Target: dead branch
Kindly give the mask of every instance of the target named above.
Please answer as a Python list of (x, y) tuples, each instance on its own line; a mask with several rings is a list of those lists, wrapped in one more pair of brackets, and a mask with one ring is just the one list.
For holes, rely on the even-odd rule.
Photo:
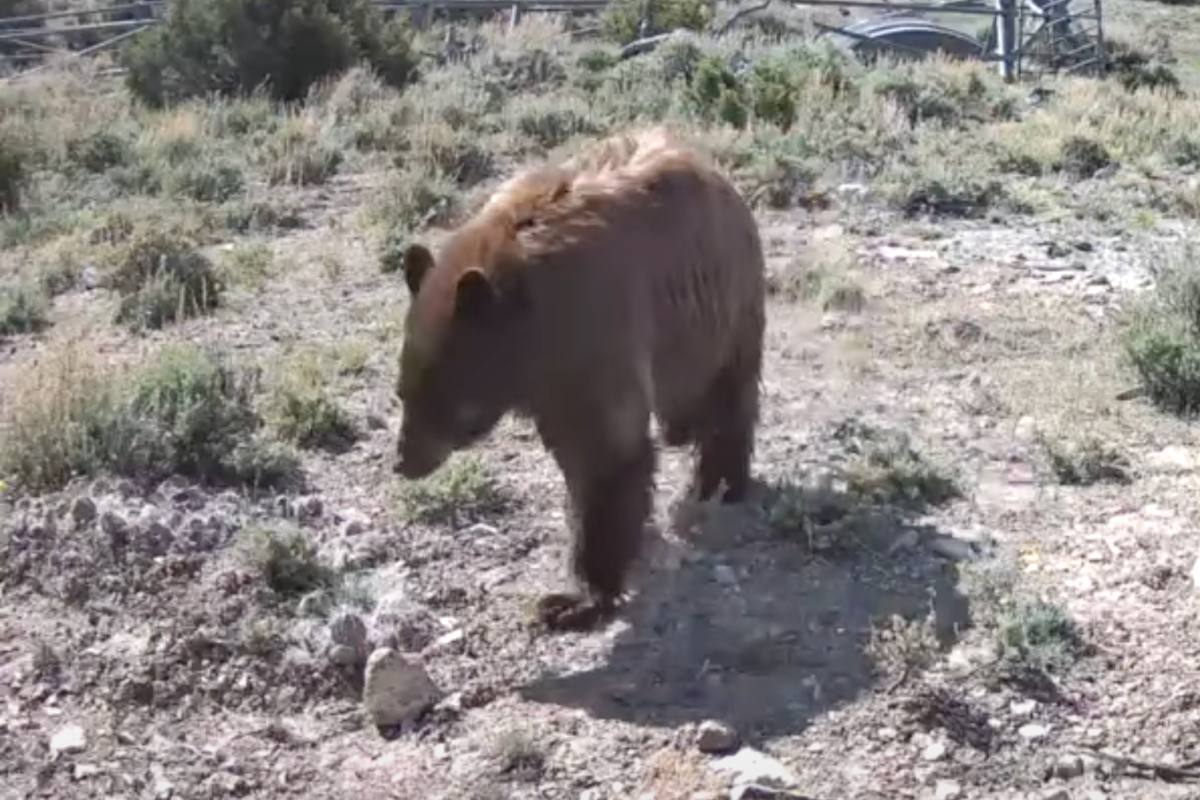
[(757, 5), (744, 8), (737, 11), (716, 30), (713, 34), (715, 36), (723, 36), (741, 19), (752, 14), (757, 13), (766, 9), (770, 6), (772, 0), (765, 0)]
[(1108, 762), (1120, 769), (1125, 776), (1130, 777), (1158, 780), (1168, 783), (1183, 783), (1200, 782), (1200, 769), (1196, 769), (1194, 764), (1176, 765), (1145, 761), (1092, 747), (1080, 748), (1078, 754), (1091, 756)]

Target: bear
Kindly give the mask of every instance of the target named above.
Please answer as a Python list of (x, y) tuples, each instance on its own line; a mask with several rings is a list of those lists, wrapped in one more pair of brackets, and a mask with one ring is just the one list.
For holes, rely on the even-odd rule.
[(651, 434), (652, 417), (667, 447), (692, 445), (696, 452), (689, 495), (700, 500), (714, 499), (723, 483), (722, 503), (738, 503), (746, 497), (758, 418), (765, 317), (765, 261), (756, 219), (738, 191), (703, 153), (658, 127), (617, 134), (594, 142), (574, 158), (532, 166), (503, 182), (471, 217), (448, 233), (435, 256), (424, 244), (410, 243), (402, 254), (402, 271), (409, 293), (396, 390), (402, 416), (392, 470), (404, 479), (419, 479), (433, 473), (451, 453), (477, 443), (509, 412), (530, 420), (564, 478), (572, 537), (570, 562), (581, 591), (550, 593), (537, 602), (537, 619), (551, 630), (585, 630), (612, 618), (627, 593), (627, 581), (652, 504), (657, 457)]

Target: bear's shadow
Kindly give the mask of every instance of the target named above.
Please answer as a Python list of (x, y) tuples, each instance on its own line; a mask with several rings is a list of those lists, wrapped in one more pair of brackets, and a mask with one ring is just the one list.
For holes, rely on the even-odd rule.
[(800, 733), (816, 715), (846, 702), (883, 680), (867, 651), (871, 628), (894, 615), (916, 620), (931, 614), (940, 646), (949, 646), (969, 621), (968, 601), (957, 589), (956, 565), (932, 553), (923, 543), (942, 534), (893, 510), (846, 506), (847, 516), (818, 530), (816, 549), (804, 534), (784, 536), (769, 525), (760, 509), (764, 488), (756, 484), (748, 502), (738, 505), (680, 503), (670, 521), (683, 546), (671, 544), (666, 536), (651, 535), (636, 582), (637, 596), (623, 609), (610, 653), (602, 666), (577, 673), (538, 679), (517, 690), (527, 700), (585, 709), (593, 716), (667, 728), (711, 718), (725, 720), (750, 739)]

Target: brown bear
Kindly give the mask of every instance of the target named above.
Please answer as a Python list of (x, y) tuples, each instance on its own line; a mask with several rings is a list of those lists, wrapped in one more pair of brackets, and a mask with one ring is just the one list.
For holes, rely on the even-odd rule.
[(510, 411), (531, 419), (565, 477), (573, 529), (572, 568), (587, 592), (548, 595), (539, 602), (540, 620), (551, 629), (584, 629), (610, 617), (620, 599), (649, 513), (656, 459), (649, 431), (651, 414), (657, 418), (666, 445), (698, 447), (692, 494), (709, 500), (725, 482), (724, 501), (737, 503), (746, 493), (757, 418), (764, 329), (764, 258), (755, 218), (737, 191), (707, 159), (660, 128), (605, 139), (574, 159), (526, 170), (500, 187), (475, 215), (448, 236), (436, 259), (426, 247), (413, 243), (404, 254), (403, 271), (412, 299), (406, 319), (397, 389), (403, 414), (394, 472), (413, 480), (436, 470), (452, 451), (472, 445)]

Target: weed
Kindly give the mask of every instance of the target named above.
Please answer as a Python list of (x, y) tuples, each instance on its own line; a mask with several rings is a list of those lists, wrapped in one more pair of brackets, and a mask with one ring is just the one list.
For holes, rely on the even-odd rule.
[(221, 270), (224, 284), (234, 285), (238, 284), (258, 288), (271, 276), (273, 265), (273, 252), (270, 246), (263, 243), (255, 243), (236, 247), (228, 253)]
[(345, 449), (358, 438), (357, 429), (344, 409), (329, 393), (326, 370), (313, 358), (297, 358), (287, 365), (276, 379), (268, 403), (268, 416), (273, 428), (282, 439), (306, 448)]
[(926, 461), (922, 455), (914, 449), (908, 436), (902, 432), (879, 431), (863, 426), (850, 425), (842, 427), (834, 436), (844, 442), (853, 459), (847, 468), (847, 484), (851, 492), (881, 503), (897, 503), (915, 506), (939, 505), (960, 496), (961, 492), (954, 480)]
[(162, 180), (162, 188), (168, 195), (188, 198), (198, 202), (213, 203), (222, 203), (240, 195), (245, 187), (245, 180), (241, 169), (229, 160), (217, 158), (210, 161), (190, 160), (168, 170)]
[(293, 597), (328, 587), (333, 583), (333, 571), (320, 561), (316, 546), (302, 531), (288, 527), (278, 528), (257, 527), (246, 531), (242, 543), (242, 554), (248, 566), (257, 572), (271, 590), (281, 597)]
[(21, 195), (26, 183), (28, 170), (26, 165), (27, 155), (17, 143), (8, 137), (0, 136), (0, 216), (11, 214), (20, 208)]
[(0, 287), (0, 337), (35, 332), (45, 327), (48, 323), (48, 304), (44, 291), (24, 284), (13, 287)]
[(876, 666), (901, 677), (923, 670), (929, 666), (940, 647), (935, 632), (933, 614), (910, 621), (898, 615), (892, 615), (885, 625), (873, 625), (864, 651), (875, 662)]
[(67, 141), (67, 161), (85, 171), (98, 174), (106, 172), (112, 168), (128, 164), (133, 156), (133, 148), (128, 140), (110, 131), (96, 131), (87, 135)]
[(319, 130), (315, 129), (316, 124), (303, 116), (291, 120), (277, 132), (267, 147), (267, 174), (270, 185), (285, 184), (299, 186), (322, 185), (338, 172), (343, 160), (341, 151), (322, 142)]
[(210, 261), (196, 250), (190, 238), (173, 231), (156, 227), (151, 227), (134, 236), (119, 252), (110, 283), (122, 298), (115, 320), (135, 328), (161, 328), (166, 324), (206, 313), (219, 305), (222, 288)]
[(1129, 461), (1123, 454), (1094, 437), (1088, 437), (1079, 442), (1067, 443), (1052, 440), (1040, 435), (1040, 443), (1046, 456), (1051, 471), (1060, 484), (1076, 486), (1087, 486), (1102, 482), (1129, 484)]
[(81, 358), (76, 346), (55, 355), (14, 380), (14, 393), (0, 428), (0, 474), (11, 474), (30, 490), (55, 490), (77, 475), (95, 474), (103, 470), (137, 478), (159, 479), (174, 473), (216, 482), (279, 486), (291, 480), (299, 471), (295, 457), (277, 442), (263, 435), (252, 402), (256, 384), (254, 373), (233, 368), (221, 358), (192, 347), (174, 346), (161, 350), (136, 370), (98, 369), (96, 360)]
[(641, 36), (646, 36), (681, 28), (701, 32), (713, 17), (713, 5), (705, 0), (665, 0), (649, 4), (641, 0), (617, 0), (607, 6), (602, 18), (603, 31), (610, 38), (622, 44), (629, 42)]
[(497, 733), (491, 747), (491, 755), (498, 773), (508, 779), (523, 782), (536, 782), (540, 777), (545, 767), (546, 756), (544, 750), (530, 734), (522, 730), (512, 729)]
[(1132, 307), (1123, 336), (1123, 345), (1126, 357), (1138, 374), (1151, 401), (1162, 408), (1179, 414), (1190, 415), (1200, 411), (1200, 272), (1192, 261), (1193, 248), (1187, 247), (1179, 260), (1163, 270), (1153, 293)]
[(507, 505), (508, 499), (480, 461), (469, 456), (452, 457), (439, 471), (424, 479), (405, 484), (402, 490), (401, 501), (403, 515), (408, 521), (457, 527), (501, 510)]
[(1041, 600), (1020, 602), (1002, 616), (996, 635), (996, 651), (1009, 668), (1018, 665), (1044, 672), (1062, 673), (1079, 658), (1083, 650), (1083, 641), (1077, 628), (1066, 612), (1056, 605)]

